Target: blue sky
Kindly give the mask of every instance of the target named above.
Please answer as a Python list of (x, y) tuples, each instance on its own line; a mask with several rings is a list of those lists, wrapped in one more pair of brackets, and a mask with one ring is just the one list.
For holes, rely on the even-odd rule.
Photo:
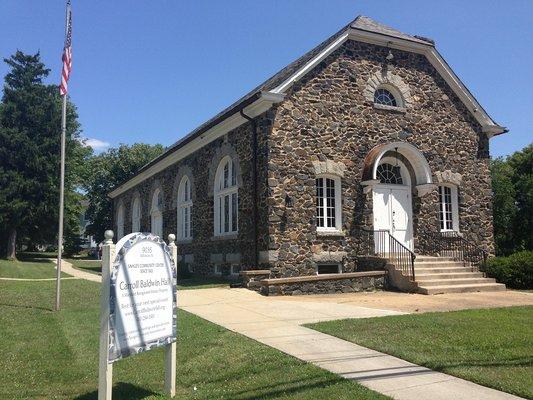
[[(121, 143), (147, 142), (169, 145), (234, 101), (281, 68), (318, 44), (361, 13), (400, 30), (433, 38), (440, 52), (492, 117), (511, 132), (491, 140), (491, 153), (496, 156), (508, 154), (533, 142), (533, 1), (529, 0), (448, 0), (444, 1), (410, 0), (395, 1), (277, 0), (262, 1), (152, 0), (73, 0), (73, 71), (70, 84), (70, 94), (78, 109), (85, 136), (98, 148)], [(0, 0), (0, 57), (5, 58), (18, 49), (30, 53), (40, 50), (43, 60), (52, 70), (50, 82), (58, 82), (64, 33), (64, 0)], [(2, 62), (0, 75), (4, 76), (8, 68)]]

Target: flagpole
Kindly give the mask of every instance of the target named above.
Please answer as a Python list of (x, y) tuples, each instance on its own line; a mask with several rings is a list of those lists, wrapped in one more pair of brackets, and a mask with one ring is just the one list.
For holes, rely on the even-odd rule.
[(64, 206), (64, 190), (65, 168), (65, 153), (66, 131), (66, 93), (62, 97), (62, 110), (61, 133), (61, 145), (60, 178), (60, 187), (59, 210), (59, 221), (58, 244), (57, 270), (56, 281), (56, 289), (55, 310), (60, 311), (60, 294), (61, 272), (63, 237), (63, 228)]
[[(59, 207), (58, 247), (56, 279), (56, 287), (55, 308), (56, 312), (60, 310), (60, 299), (61, 273), (62, 261), (63, 239), (64, 202), (64, 192), (65, 170), (65, 157), (66, 135), (66, 119), (67, 97), (66, 90), (62, 95), (62, 108), (61, 131), (61, 149), (60, 172), (60, 184)], [(70, 5), (70, 0), (67, 0), (65, 31), (65, 36), (68, 42), (69, 33)]]

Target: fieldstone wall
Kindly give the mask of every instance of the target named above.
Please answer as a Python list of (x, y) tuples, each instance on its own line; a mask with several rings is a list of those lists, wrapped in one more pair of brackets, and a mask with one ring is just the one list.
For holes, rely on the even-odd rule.
[[(147, 180), (115, 199), (115, 210), (121, 200), (125, 210), (125, 234), (131, 231), (131, 207), (134, 196), (139, 196), (142, 205), (141, 230), (150, 231), (150, 204), (153, 191), (159, 187), (163, 193), (163, 236), (176, 232), (176, 178), (186, 173), (191, 174), (194, 201), (192, 214), (193, 240), (187, 243), (178, 243), (178, 253), (192, 255), (194, 273), (208, 274), (213, 272), (215, 263), (225, 271), (238, 260), (243, 269), (270, 269), (272, 278), (316, 274), (318, 263), (339, 263), (344, 273), (370, 267), (358, 261), (366, 237), (361, 227), (373, 228), (372, 193), (361, 185), (365, 157), (376, 146), (396, 141), (406, 141), (421, 151), (428, 162), (435, 182), (461, 178), (458, 189), (460, 231), (493, 254), (492, 208), (488, 139), (477, 122), (424, 56), (393, 49), (394, 59), (385, 61), (390, 49), (370, 44), (348, 41), (289, 89), (284, 100), (256, 119), (258, 130), (259, 214), (259, 266), (254, 265), (254, 245), (251, 123), (246, 123)], [(219, 159), (227, 152), (234, 154), (241, 172), (239, 194), (239, 232), (237, 236), (224, 239), (213, 237), (213, 206), (212, 179)], [(315, 178), (318, 171), (332, 173), (342, 178), (342, 232), (323, 234), (317, 232), (315, 224)], [(438, 192), (435, 188), (421, 198), (413, 188), (413, 225), (416, 251), (418, 233), (423, 230), (438, 231)], [(369, 85), (398, 85), (398, 93), (403, 96), (402, 108), (376, 107), (369, 93)], [(302, 292), (325, 293), (341, 291), (351, 283), (336, 282), (296, 288), (291, 286), (275, 289), (285, 293)], [(362, 284), (363, 289), (376, 286), (376, 281)], [(409, 160), (402, 160), (412, 173)]]
[[(312, 255), (326, 253), (336, 260), (335, 254), (341, 255), (344, 273), (356, 270), (356, 257), (361, 246), (360, 228), (373, 226), (372, 191), (364, 192), (360, 184), (364, 158), (374, 146), (401, 140), (410, 143), (420, 150), (428, 161), (435, 183), (437, 172), (442, 176), (462, 175), (462, 181), (458, 189), (460, 231), (487, 250), (493, 252), (493, 238), (488, 141), (477, 122), (424, 56), (392, 49), (394, 57), (390, 62), (385, 61), (389, 48), (352, 41), (348, 41), (292, 87), (283, 102), (278, 105), (272, 133), (268, 139), (269, 224), (268, 249), (277, 255), (270, 264), (273, 277), (286, 277), (316, 273), (316, 265)], [(326, 163), (331, 162), (342, 163), (345, 167), (342, 182), (342, 232), (334, 236), (325, 236), (317, 232), (315, 224), (315, 166), (317, 162)], [(408, 86), (409, 97), (403, 101), (404, 108), (394, 110), (375, 106), (368, 96), (368, 84), (377, 75), (384, 76), (387, 83), (397, 81)], [(415, 249), (418, 230), (438, 231), (438, 190), (434, 189), (422, 198), (413, 190), (413, 210)], [(403, 86), (399, 92), (407, 92)]]
[[(150, 211), (152, 195), (157, 188), (161, 188), (163, 195), (163, 234), (165, 241), (168, 234), (177, 232), (177, 186), (184, 174), (188, 175), (191, 182), (193, 204), (192, 211), (192, 240), (177, 243), (179, 255), (187, 255), (195, 274), (213, 274), (215, 264), (219, 265), (222, 273), (228, 273), (231, 265), (239, 265), (244, 269), (253, 268), (255, 260), (254, 252), (253, 209), (252, 150), (252, 129), (250, 123), (245, 123), (173, 165), (144, 181), (140, 184), (114, 199), (115, 213), (120, 202), (125, 206), (125, 234), (131, 233), (131, 213), (134, 197), (139, 196), (141, 203), (141, 231), (150, 231), (151, 227)], [(238, 232), (237, 236), (221, 237), (214, 237), (214, 227), (213, 182), (218, 162), (227, 154), (232, 156), (240, 172), (238, 178), (239, 188), (238, 192), (239, 200)], [(267, 251), (268, 227), (268, 218), (266, 205), (268, 192), (266, 167), (267, 159), (266, 139), (271, 129), (273, 115), (271, 111), (257, 117), (258, 145), (258, 159), (259, 223), (259, 251)], [(114, 223), (114, 230), (117, 230), (115, 214)]]
[(382, 276), (370, 276), (333, 280), (324, 280), (308, 282), (299, 282), (271, 285), (267, 285), (263, 284), (260, 289), (260, 293), (267, 296), (284, 295), (297, 295), (320, 294), (332, 294), (362, 292), (369, 292), (383, 289), (386, 284), (386, 278), (383, 274)]

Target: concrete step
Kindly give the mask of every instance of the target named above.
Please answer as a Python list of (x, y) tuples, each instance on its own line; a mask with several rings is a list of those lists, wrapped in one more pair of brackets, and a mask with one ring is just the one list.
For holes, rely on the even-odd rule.
[(449, 274), (450, 273), (461, 273), (472, 272), (472, 268), (462, 267), (438, 267), (433, 268), (433, 267), (429, 268), (423, 267), (425, 268), (415, 268), (415, 275), (422, 274), (443, 273)]
[(436, 280), (439, 279), (453, 279), (476, 278), (482, 278), (484, 277), (482, 272), (460, 272), (458, 273), (434, 273), (416, 274), (416, 281)]
[(419, 281), (417, 276), (416, 280), (419, 284), (419, 286), (427, 287), (446, 286), (468, 285), (471, 284), (483, 284), (496, 283), (495, 279), (491, 278), (474, 278), (452, 279), (447, 279), (425, 280)]
[(415, 268), (418, 267), (422, 268), (439, 267), (455, 267), (464, 266), (464, 262), (452, 261), (446, 261), (426, 262), (428, 261), (423, 262), (419, 262), (415, 261), (414, 266), (415, 264)]
[(429, 262), (434, 261), (455, 261), (454, 258), (448, 257), (443, 257), (429, 256), (417, 255), (415, 259), (416, 261), (420, 261), (424, 262), (429, 261)]
[(420, 286), (418, 292), (424, 294), (433, 295), (433, 294), (456, 293), (476, 292), (493, 291), (502, 291), (506, 290), (505, 284), (491, 283), (487, 284), (470, 284), (458, 285), (436, 286)]

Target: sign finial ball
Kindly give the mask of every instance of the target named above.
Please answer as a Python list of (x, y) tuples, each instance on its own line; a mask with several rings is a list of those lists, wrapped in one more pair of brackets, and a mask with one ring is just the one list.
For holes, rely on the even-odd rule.
[(114, 232), (111, 230), (106, 230), (104, 234), (106, 241), (112, 241), (112, 240), (114, 236)]

